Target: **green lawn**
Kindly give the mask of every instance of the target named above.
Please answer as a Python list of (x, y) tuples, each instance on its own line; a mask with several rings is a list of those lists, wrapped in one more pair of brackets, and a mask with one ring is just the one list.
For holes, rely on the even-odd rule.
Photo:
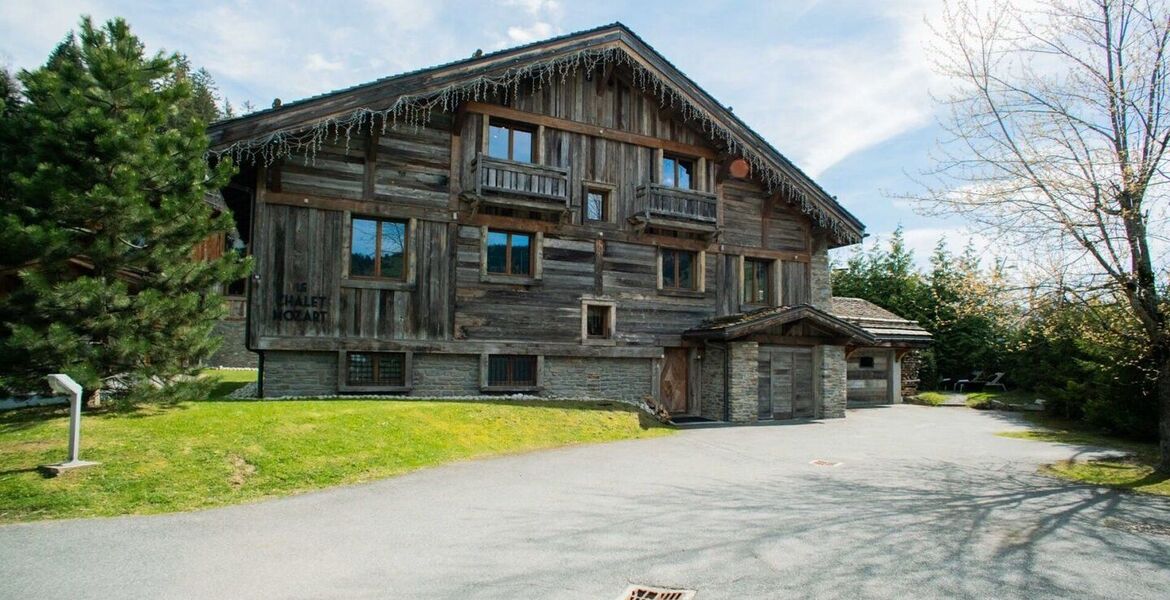
[(983, 409), (988, 409), (992, 408), (991, 402), (993, 401), (1011, 406), (1034, 405), (1037, 396), (1035, 393), (1018, 390), (1013, 390), (1009, 391), (988, 391), (976, 392), (967, 394), (966, 405), (972, 408)]
[(938, 392), (922, 392), (910, 399), (911, 403), (929, 406), (940, 406), (946, 399), (946, 395)]
[(1003, 437), (1051, 442), (1071, 445), (1120, 450), (1129, 454), (1126, 458), (1107, 460), (1077, 461), (1064, 461), (1041, 467), (1042, 472), (1071, 481), (1166, 496), (1170, 496), (1170, 476), (1157, 473), (1153, 467), (1157, 454), (1157, 444), (1125, 439), (1086, 429), (1082, 424), (1034, 414), (1027, 417), (1039, 428), (1023, 431), (1005, 432), (998, 434)]
[[(166, 407), (147, 407), (131, 412), (102, 412), (83, 415), (81, 458), (103, 464), (47, 480), (36, 471), (37, 465), (61, 461), (66, 453), (68, 417), (65, 408), (30, 409), (0, 413), (0, 522), (167, 512), (226, 505), (387, 477), (450, 461), (573, 444), (662, 436), (672, 432), (627, 406), (561, 402), (498, 403), (358, 400), (256, 401), (209, 400)], [(248, 381), (255, 373), (226, 371), (221, 376)]]

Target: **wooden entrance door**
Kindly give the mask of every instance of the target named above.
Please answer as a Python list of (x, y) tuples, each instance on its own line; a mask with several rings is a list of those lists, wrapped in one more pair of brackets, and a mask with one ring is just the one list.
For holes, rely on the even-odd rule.
[(687, 412), (688, 351), (686, 348), (665, 348), (664, 353), (660, 385), (660, 401), (665, 409), (672, 414), (682, 414)]
[(813, 372), (812, 353), (810, 348), (760, 346), (759, 363), (758, 418), (763, 419), (784, 419), (810, 417), (815, 416), (815, 400), (813, 392)]

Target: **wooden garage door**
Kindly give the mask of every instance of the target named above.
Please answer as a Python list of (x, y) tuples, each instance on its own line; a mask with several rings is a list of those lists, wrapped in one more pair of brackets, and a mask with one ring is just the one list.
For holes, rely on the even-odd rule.
[(815, 417), (815, 399), (813, 391), (813, 365), (811, 348), (761, 346), (759, 356), (759, 377), (758, 406), (760, 419), (781, 419)]

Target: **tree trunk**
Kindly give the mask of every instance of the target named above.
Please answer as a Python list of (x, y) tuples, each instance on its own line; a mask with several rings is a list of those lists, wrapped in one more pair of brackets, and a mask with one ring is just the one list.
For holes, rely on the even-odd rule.
[(1159, 369), (1155, 392), (1158, 408), (1159, 430), (1159, 455), (1157, 469), (1164, 474), (1170, 474), (1170, 353), (1163, 351), (1159, 353), (1157, 364)]

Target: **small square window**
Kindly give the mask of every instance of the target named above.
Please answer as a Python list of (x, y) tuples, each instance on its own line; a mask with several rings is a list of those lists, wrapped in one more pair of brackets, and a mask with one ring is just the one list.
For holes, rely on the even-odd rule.
[(609, 199), (610, 195), (606, 190), (587, 188), (586, 190), (584, 208), (584, 221), (590, 221), (601, 222), (610, 220)]
[(401, 353), (347, 353), (347, 364), (346, 383), (350, 386), (372, 386), (401, 387), (405, 386), (405, 355)]
[(586, 305), (586, 339), (608, 339), (612, 338), (613, 332), (613, 306), (605, 305)]
[(874, 368), (875, 364), (874, 357), (870, 356), (859, 357), (859, 364), (860, 368)]
[(663, 156), (662, 173), (663, 178), (662, 185), (687, 189), (693, 189), (694, 160), (670, 155)]

